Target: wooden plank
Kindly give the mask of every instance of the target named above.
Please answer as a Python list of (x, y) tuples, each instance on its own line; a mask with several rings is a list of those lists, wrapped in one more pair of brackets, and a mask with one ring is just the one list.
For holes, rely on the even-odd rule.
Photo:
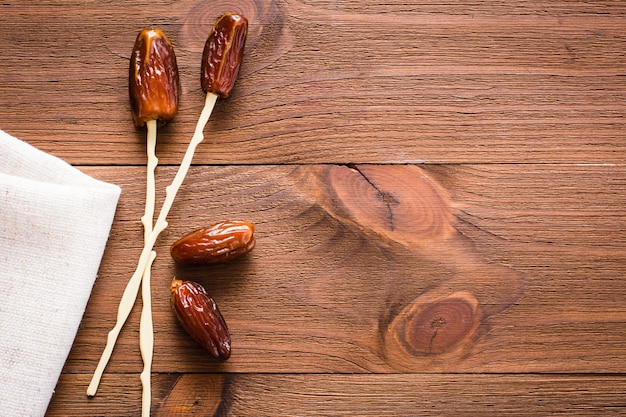
[[(360, 375), (216, 374), (158, 374), (153, 377), (154, 382), (152, 415), (156, 417), (177, 416), (249, 416), (253, 415), (282, 416), (304, 415), (327, 416), (464, 416), (491, 415), (524, 416), (551, 415), (584, 416), (626, 416), (626, 379), (623, 375), (591, 376), (573, 375), (447, 375), (425, 374)], [(139, 415), (141, 388), (137, 379), (129, 375), (119, 375), (119, 385), (104, 384), (98, 396), (89, 400), (84, 396), (83, 388), (88, 382), (87, 375), (64, 374), (48, 411), (47, 417), (66, 416), (68, 408), (76, 411), (76, 415), (107, 416)]]
[[(497, 2), (429, 4), (414, 2), (338, 2), (322, 3), (289, 1), (244, 3), (235, 6), (251, 18), (250, 36), (240, 79), (231, 99), (219, 103), (195, 160), (198, 164), (363, 163), (457, 163), (461, 162), (540, 163), (621, 163), (624, 152), (626, 85), (624, 78), (626, 35), (623, 23), (626, 6), (619, 1), (575, 2), (518, 2), (514, 5)], [(183, 87), (180, 114), (159, 136), (161, 162), (178, 163), (191, 136), (204, 98), (198, 83), (200, 53), (207, 33), (222, 6), (207, 2), (151, 2), (150, 7), (135, 5), (118, 7), (97, 3), (83, 4), (67, 0), (45, 8), (32, 2), (6, 3), (0, 15), (0, 66), (0, 127), (74, 164), (144, 164), (144, 131), (132, 128), (127, 92), (128, 56), (138, 30), (148, 24), (162, 25), (176, 46)]]
[[(626, 287), (624, 283), (626, 172), (625, 166), (531, 165), (507, 165), (417, 166), (356, 165), (193, 167), (171, 212), (170, 225), (158, 243), (153, 279), (156, 342), (154, 372), (348, 372), (352, 373), (439, 372), (626, 372)], [(92, 372), (114, 318), (118, 299), (135, 266), (142, 240), (140, 218), (143, 212), (143, 167), (84, 167), (88, 174), (121, 184), (123, 192), (107, 251), (73, 350), (64, 372)], [(226, 364), (216, 364), (182, 333), (170, 311), (168, 285), (173, 276), (200, 281), (216, 299), (233, 334), (233, 355)], [(222, 219), (249, 219), (256, 225), (258, 245), (246, 260), (209, 268), (177, 268), (167, 253), (169, 245), (184, 233)], [(139, 371), (141, 364), (137, 343), (138, 309), (123, 332), (108, 370), (114, 373)], [(160, 191), (174, 174), (174, 167), (160, 167), (157, 175)]]
[[(88, 399), (83, 395), (113, 322), (117, 303), (141, 251), (146, 132), (132, 128), (127, 92), (128, 55), (137, 32), (147, 24), (162, 27), (176, 46), (183, 87), (180, 114), (159, 133), (159, 190), (168, 184), (191, 136), (204, 97), (198, 85), (199, 58), (207, 32), (218, 15), (232, 7), (248, 16), (251, 23), (244, 65), (232, 98), (219, 103), (170, 218), (170, 225), (158, 242), (153, 281), (156, 340), (153, 415), (552, 415), (626, 415), (626, 284), (626, 208), (625, 121), (626, 5), (622, 0), (572, 1), (465, 2), (285, 0), (226, 3), (202, 1), (107, 2), (7, 0), (0, 7), (0, 127), (102, 179), (124, 187), (107, 250), (84, 318), (47, 415), (139, 415), (140, 405), (138, 330), (140, 300), (123, 331), (97, 398)], [(216, 299), (233, 333), (233, 355), (227, 363), (217, 365), (184, 334), (169, 311), (168, 283), (174, 276), (202, 281)], [(226, 218), (252, 220), (257, 227), (258, 246), (248, 258), (223, 266), (190, 269), (174, 266), (167, 247), (186, 231)]]

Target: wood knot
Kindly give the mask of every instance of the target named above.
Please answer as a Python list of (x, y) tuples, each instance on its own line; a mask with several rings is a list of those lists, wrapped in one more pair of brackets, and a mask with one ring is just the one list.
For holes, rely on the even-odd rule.
[(426, 302), (419, 298), (403, 309), (399, 315), (395, 318), (390, 326), (394, 339), (400, 343), (405, 353), (414, 356), (426, 354), (435, 354), (447, 352), (453, 350), (474, 334), (480, 322), (477, 312), (478, 308), (478, 303), (474, 296), (467, 292), (457, 292), (448, 296)]
[(224, 375), (188, 374), (176, 375), (164, 400), (158, 408), (158, 416), (173, 415), (200, 415), (213, 416), (223, 404), (223, 400), (227, 384)]
[(446, 323), (446, 322), (445, 318), (441, 317), (437, 317), (439, 318), (435, 318), (431, 323), (430, 327), (433, 329), (438, 329), (443, 327)]
[(270, 65), (284, 55), (292, 46), (295, 41), (293, 34), (291, 34), (285, 13), (279, 6), (275, 0), (262, 2), (251, 0), (213, 0), (211, 1), (200, 1), (191, 9), (185, 18), (181, 31), (181, 39), (189, 50), (201, 52), (205, 41), (211, 29), (220, 15), (226, 12), (234, 12), (239, 13), (247, 18), (249, 22), (248, 32), (244, 52), (244, 59), (238, 76), (241, 78), (260, 69)]
[[(190, 10), (185, 19), (183, 27), (183, 34), (187, 36), (191, 39), (196, 39), (201, 42), (202, 47), (209, 33), (209, 32), (219, 17), (226, 12), (232, 12), (240, 14), (246, 17), (250, 23), (256, 22), (263, 13), (263, 7), (259, 8), (258, 3), (251, 0), (238, 1), (226, 0), (215, 0), (213, 1), (200, 1)], [(251, 31), (249, 27), (248, 37)]]

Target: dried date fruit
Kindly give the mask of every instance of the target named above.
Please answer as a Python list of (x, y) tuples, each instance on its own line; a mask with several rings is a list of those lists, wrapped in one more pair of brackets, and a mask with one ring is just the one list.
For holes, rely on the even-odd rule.
[(171, 307), (180, 324), (193, 339), (218, 360), (225, 361), (231, 356), (231, 337), (224, 319), (219, 310), (217, 305), (213, 299), (200, 284), (192, 281), (185, 281), (174, 279), (170, 284), (171, 298)]
[(255, 247), (254, 227), (251, 223), (244, 221), (225, 221), (189, 233), (178, 240), (170, 247), (171, 257), (179, 264), (192, 265), (207, 265), (225, 262), (242, 256), (250, 252)]
[(248, 22), (246, 18), (235, 13), (226, 13), (217, 20), (208, 37), (204, 47), (201, 65), (201, 85), (205, 93), (213, 93), (222, 98), (228, 97), (236, 81), (242, 59), (247, 34)]
[(150, 120), (157, 120), (162, 124), (174, 118), (177, 113), (180, 87), (179, 76), (175, 53), (172, 45), (167, 37), (160, 29), (152, 28), (141, 30), (136, 39), (131, 55), (129, 73), (129, 93), (134, 121), (136, 126), (140, 127)]

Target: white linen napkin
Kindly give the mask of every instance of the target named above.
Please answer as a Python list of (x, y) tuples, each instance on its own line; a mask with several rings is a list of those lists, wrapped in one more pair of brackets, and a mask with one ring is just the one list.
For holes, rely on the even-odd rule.
[(92, 178), (58, 158), (43, 152), (24, 142), (0, 130), (0, 416), (7, 417), (44, 415), (65, 362), (72, 346), (98, 271), (120, 195), (119, 187)]

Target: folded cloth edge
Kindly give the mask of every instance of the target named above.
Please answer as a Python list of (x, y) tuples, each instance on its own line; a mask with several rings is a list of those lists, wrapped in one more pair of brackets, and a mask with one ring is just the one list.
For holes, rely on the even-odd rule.
[[(46, 153), (0, 130), (0, 287), (6, 300), (0, 308), (0, 389), (0, 416), (44, 416), (81, 322), (107, 243), (121, 190), (118, 186), (95, 179), (57, 157)], [(33, 262), (32, 255), (38, 252), (37, 261)]]

